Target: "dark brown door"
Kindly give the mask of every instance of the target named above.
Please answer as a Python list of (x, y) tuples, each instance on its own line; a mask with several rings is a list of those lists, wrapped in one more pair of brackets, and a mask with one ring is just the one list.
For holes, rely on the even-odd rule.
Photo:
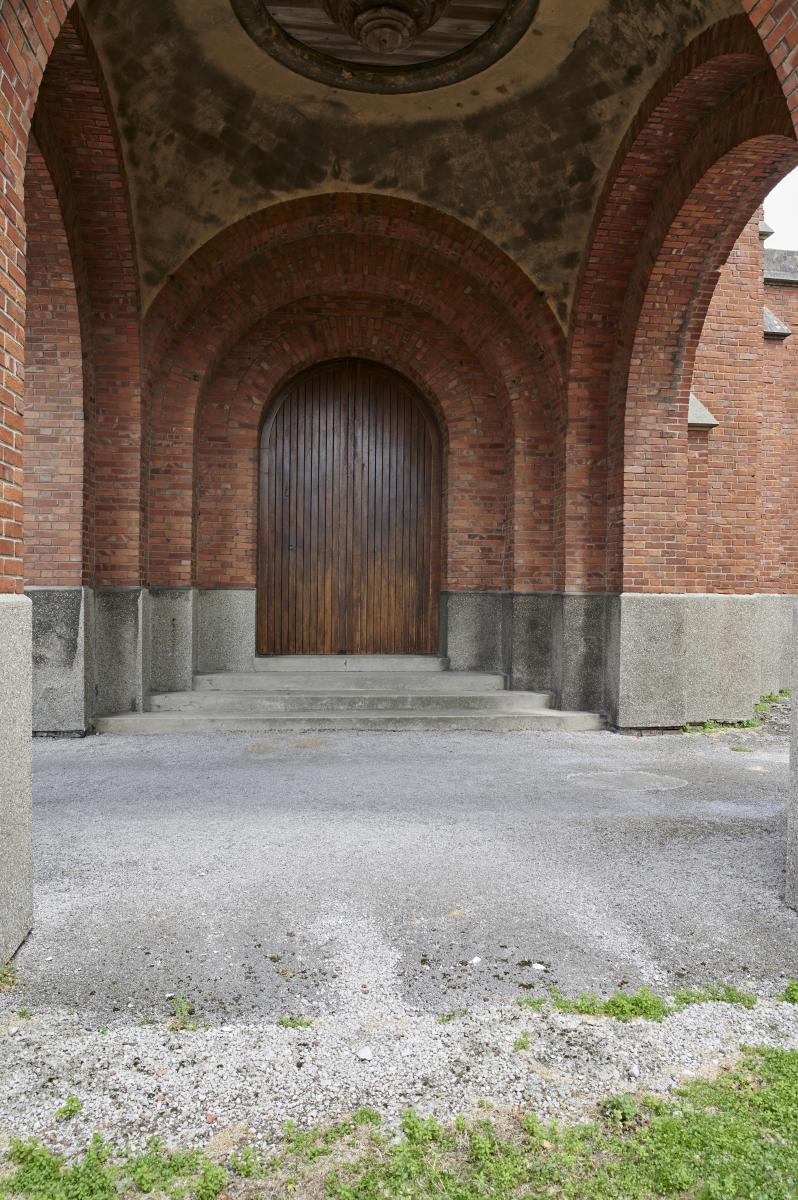
[(360, 359), (328, 362), (301, 374), (286, 387), (267, 413), (261, 433), (258, 568), (258, 654), (437, 654), (440, 553), (440, 450), (437, 430), (421, 396), (403, 377), (390, 370)]

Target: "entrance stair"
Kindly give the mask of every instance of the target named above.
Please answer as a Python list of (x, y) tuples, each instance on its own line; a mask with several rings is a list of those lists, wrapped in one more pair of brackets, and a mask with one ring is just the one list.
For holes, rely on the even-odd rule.
[(598, 730), (605, 724), (599, 714), (551, 709), (549, 692), (508, 691), (505, 674), (450, 670), (447, 658), (412, 656), (292, 656), (254, 659), (251, 671), (195, 675), (192, 690), (151, 694), (146, 712), (96, 717), (97, 732), (145, 734), (187, 732), (360, 730), (383, 731), (475, 730), (512, 731), (535, 730)]

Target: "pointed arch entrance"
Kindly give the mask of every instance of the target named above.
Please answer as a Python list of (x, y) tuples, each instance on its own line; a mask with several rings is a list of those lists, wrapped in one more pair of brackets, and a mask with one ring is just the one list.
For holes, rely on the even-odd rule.
[(407, 379), (390, 369), (359, 358), (326, 361), (299, 374), (284, 387), (266, 412), (260, 440), (257, 623), (258, 654), (437, 654), (439, 639), (441, 465), (440, 432), (425, 400)]

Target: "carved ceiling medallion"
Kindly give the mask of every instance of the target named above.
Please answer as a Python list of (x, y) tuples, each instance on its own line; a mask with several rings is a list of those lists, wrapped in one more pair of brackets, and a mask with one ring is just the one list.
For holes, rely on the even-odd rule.
[(387, 4), (374, 3), (374, 0), (323, 0), (324, 10), (336, 24), (369, 52), (376, 56), (391, 55), (408, 48), (419, 36), (433, 25), (443, 13), (447, 5), (447, 0), (401, 0), (397, 3)]
[(232, 9), (249, 36), (278, 62), (311, 79), (342, 89), (381, 93), (401, 93), (429, 90), (471, 77), (499, 59), (523, 36), (534, 18), (540, 0), (301, 0), (231, 0)]

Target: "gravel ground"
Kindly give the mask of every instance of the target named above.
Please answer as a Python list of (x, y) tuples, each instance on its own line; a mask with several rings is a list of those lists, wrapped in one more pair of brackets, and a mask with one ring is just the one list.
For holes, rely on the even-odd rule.
[[(798, 1008), (772, 1000), (788, 977), (798, 976), (798, 918), (782, 903), (787, 740), (765, 731), (716, 734), (629, 739), (612, 735), (352, 735), (143, 739), (110, 737), (35, 745), (37, 912), (35, 931), (18, 955), (19, 986), (0, 995), (0, 1136), (36, 1134), (68, 1152), (82, 1148), (93, 1131), (138, 1145), (156, 1132), (175, 1144), (270, 1143), (287, 1117), (302, 1125), (334, 1119), (367, 1102), (393, 1120), (408, 1105), (446, 1118), (484, 1102), (535, 1110), (542, 1117), (583, 1115), (601, 1097), (620, 1090), (661, 1090), (732, 1060), (742, 1042), (798, 1046)], [(646, 983), (664, 995), (680, 986), (729, 981), (763, 996), (754, 1010), (718, 1004), (691, 1007), (656, 1025), (521, 1010), (518, 996), (543, 996), (555, 982), (569, 994)], [(168, 1030), (169, 997), (183, 990), (196, 1002), (196, 1032)], [(56, 1122), (54, 1112), (70, 1092), (82, 1099), (83, 1111), (71, 1122)], [(282, 1029), (279, 1014), (309, 1017), (310, 1029)], [(530, 1031), (529, 1050), (512, 1048), (523, 1030)]]
[[(391, 1125), (407, 1107), (448, 1120), (458, 1113), (473, 1115), (488, 1102), (497, 1109), (533, 1110), (542, 1118), (583, 1118), (606, 1095), (627, 1091), (663, 1092), (689, 1077), (712, 1075), (735, 1060), (741, 1044), (772, 1044), (798, 1049), (798, 1012), (793, 1005), (763, 1000), (752, 1010), (717, 1002), (688, 1008), (660, 1023), (581, 1017), (548, 1010), (537, 1016), (513, 1006), (480, 1005), (446, 1024), (402, 1006), (387, 961), (381, 990), (365, 999), (359, 988), (360, 964), (350, 963), (341, 992), (341, 1007), (308, 1029), (288, 1030), (273, 1025), (236, 1023), (185, 1033), (115, 1021), (105, 1033), (83, 1027), (80, 1015), (46, 1011), (25, 1022), (6, 1011), (0, 1018), (3, 1091), (2, 1128), (17, 1135), (36, 1135), (67, 1154), (84, 1149), (93, 1132), (139, 1147), (155, 1133), (173, 1144), (231, 1148), (244, 1142), (270, 1148), (287, 1118), (303, 1126), (340, 1118), (364, 1103), (377, 1108)], [(82, 1112), (70, 1122), (56, 1122), (54, 1113), (70, 1092), (82, 1099)], [(516, 1038), (529, 1031), (529, 1049), (515, 1051)]]
[(787, 737), (790, 732), (791, 710), (791, 701), (789, 697), (781, 702), (769, 705), (767, 711), (762, 714), (762, 729), (767, 734)]

